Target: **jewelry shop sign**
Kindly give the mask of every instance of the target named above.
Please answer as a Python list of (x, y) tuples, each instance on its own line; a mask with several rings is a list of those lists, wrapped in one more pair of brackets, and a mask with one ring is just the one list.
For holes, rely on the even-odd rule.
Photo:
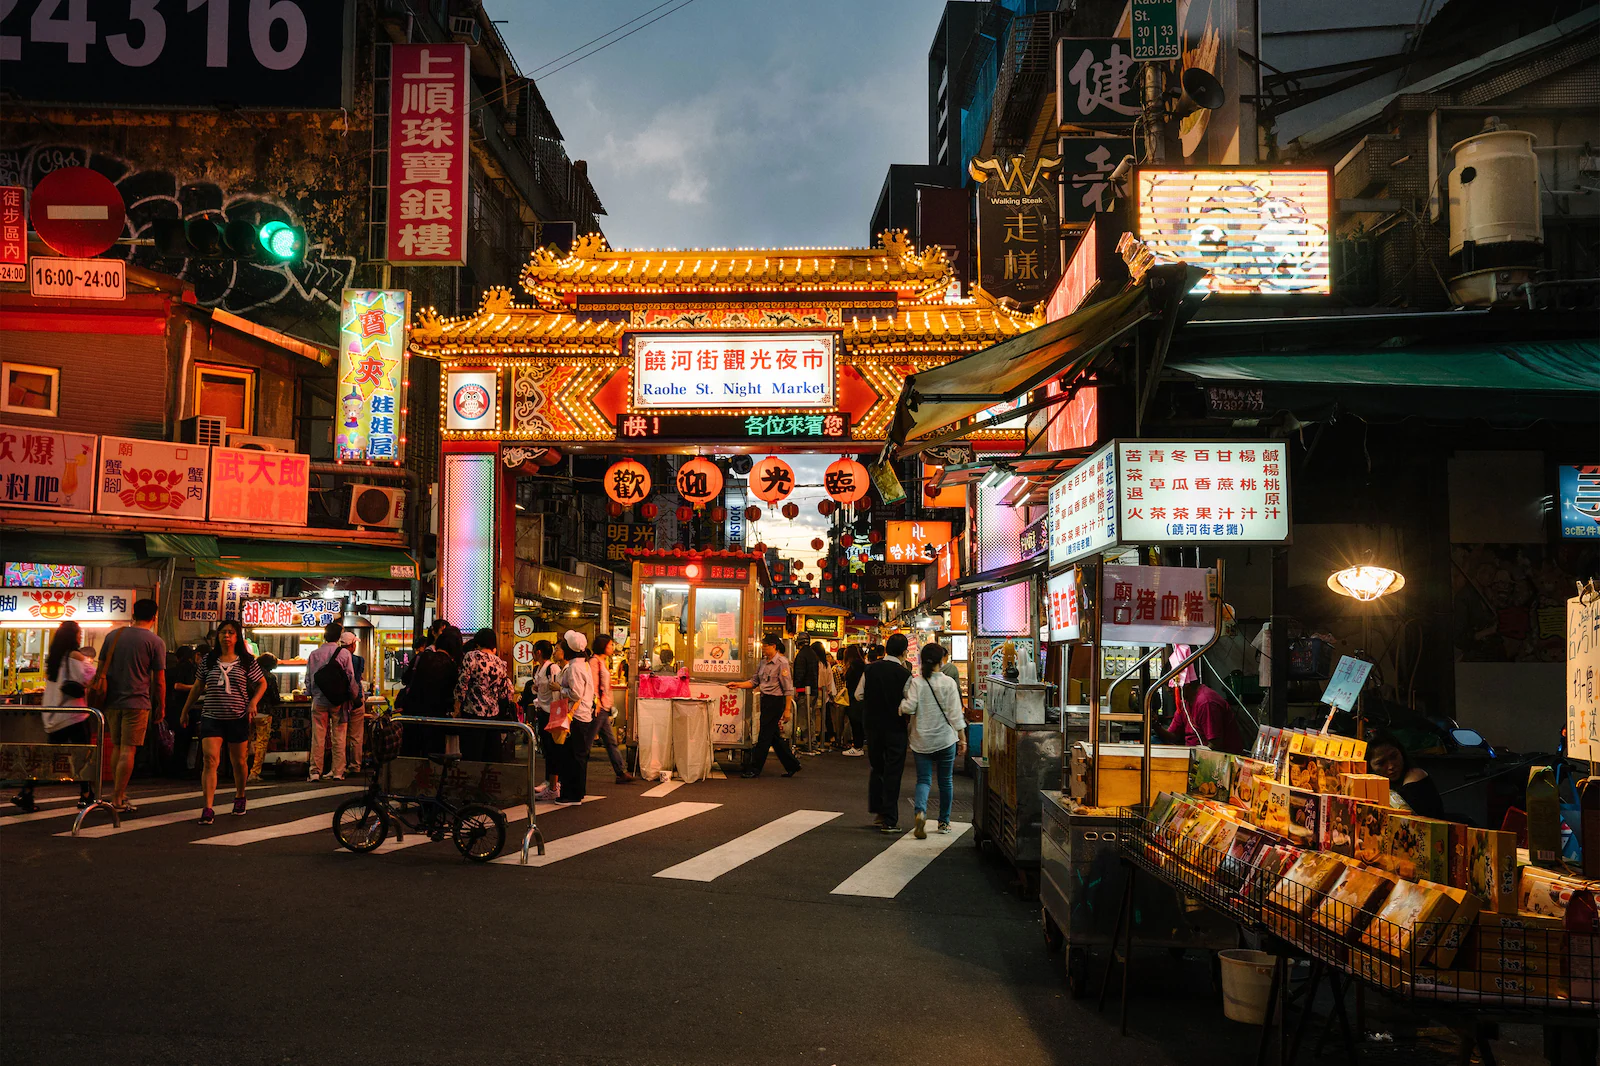
[(632, 335), (629, 340), (633, 358), (633, 410), (679, 409), (804, 408), (831, 409), (835, 406), (837, 337), (834, 333), (753, 333)]

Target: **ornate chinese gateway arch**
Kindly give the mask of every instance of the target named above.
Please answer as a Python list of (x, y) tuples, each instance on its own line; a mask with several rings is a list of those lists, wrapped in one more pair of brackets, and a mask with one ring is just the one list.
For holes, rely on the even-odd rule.
[(521, 272), (522, 301), (505, 288), (490, 290), (477, 313), (449, 320), (422, 309), (412, 330), (411, 351), (441, 363), (440, 613), (466, 631), (485, 624), (509, 632), (512, 602), (515, 459), (508, 467), (502, 451), (553, 447), (603, 453), (805, 451), (877, 453), (905, 378), (1034, 328), (1043, 320), (1033, 311), (997, 302), (978, 288), (963, 298), (942, 248), (915, 249), (901, 232), (888, 232), (874, 248), (790, 249), (612, 250), (596, 234), (580, 239), (566, 256), (539, 249)]

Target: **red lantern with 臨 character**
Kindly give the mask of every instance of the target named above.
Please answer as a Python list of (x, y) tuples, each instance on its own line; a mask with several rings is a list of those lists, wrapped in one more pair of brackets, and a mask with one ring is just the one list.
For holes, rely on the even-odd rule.
[(870, 484), (870, 476), (865, 466), (856, 460), (846, 457), (836, 461), (827, 468), (824, 475), (824, 486), (830, 498), (842, 504), (854, 503), (865, 496)]

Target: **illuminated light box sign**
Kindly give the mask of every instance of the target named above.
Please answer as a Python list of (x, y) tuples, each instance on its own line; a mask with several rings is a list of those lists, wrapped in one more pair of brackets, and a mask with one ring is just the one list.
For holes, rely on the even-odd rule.
[(1185, 262), (1211, 271), (1194, 290), (1224, 295), (1327, 294), (1331, 293), (1329, 251), (1331, 195), (1328, 170), (1237, 168), (1183, 169), (1140, 168), (1137, 172), (1137, 237), (1157, 260)]
[(49, 589), (0, 587), (0, 623), (19, 624), (54, 625), (64, 621), (89, 622), (122, 622), (131, 620), (131, 609), (135, 596), (132, 589)]
[(890, 563), (929, 563), (935, 561), (937, 551), (951, 540), (952, 523), (945, 521), (887, 521), (885, 536), (885, 556)]
[(830, 333), (735, 333), (731, 334), (696, 334), (630, 335), (629, 342), (633, 358), (633, 406), (636, 410), (698, 408), (834, 408), (837, 337)]
[(622, 414), (616, 417), (616, 439), (625, 441), (703, 442), (707, 440), (734, 441), (746, 439), (780, 443), (804, 443), (820, 441), (846, 441), (852, 439), (849, 415), (844, 412), (828, 411), (802, 414), (738, 415), (703, 414), (690, 415)]
[(1600, 538), (1600, 466), (1560, 466), (1559, 471), (1559, 487), (1561, 536), (1565, 538)]
[(301, 628), (320, 628), (343, 617), (343, 601), (338, 599), (305, 598), (296, 600), (278, 599), (249, 600), (243, 603), (240, 620), (244, 626), (267, 626)]
[(725, 581), (745, 582), (749, 577), (749, 566), (715, 563), (691, 562), (687, 563), (641, 563), (638, 570), (640, 578)]
[(48, 508), (52, 510), (89, 513), (94, 510), (96, 483), (95, 472), (98, 438), (93, 434), (57, 432), (28, 427), (0, 425), (0, 506)]
[(1121, 545), (1179, 544), (1253, 544), (1286, 543), (1290, 540), (1289, 480), (1287, 470), (1287, 444), (1281, 441), (1215, 440), (1116, 440), (1089, 456), (1055, 483), (1050, 489), (1051, 565), (1065, 564)]
[(407, 350), (405, 339), (409, 297), (408, 290), (369, 290), (342, 290), (336, 431), (336, 454), (339, 459), (399, 462), (404, 458), (403, 422)]
[(85, 566), (73, 564), (51, 564), (28, 562), (6, 562), (3, 569), (3, 585), (14, 587), (53, 588), (83, 588), (85, 579)]
[(499, 373), (494, 370), (451, 370), (446, 374), (445, 391), (446, 431), (491, 431), (499, 429)]
[(1215, 570), (1181, 567), (1108, 565), (1102, 568), (1101, 637), (1104, 642), (1143, 644), (1203, 644), (1214, 635), (1215, 602), (1210, 596)]
[(1076, 640), (1081, 636), (1080, 612), (1081, 606), (1077, 581), (1077, 571), (1069, 569), (1050, 578), (1047, 584), (1047, 605), (1049, 640), (1053, 642)]

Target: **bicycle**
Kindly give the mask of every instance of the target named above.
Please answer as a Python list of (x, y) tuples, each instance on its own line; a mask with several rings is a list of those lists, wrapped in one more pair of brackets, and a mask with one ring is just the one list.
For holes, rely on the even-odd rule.
[[(404, 832), (426, 833), (433, 841), (443, 840), (447, 833), (466, 860), (488, 863), (500, 854), (506, 841), (506, 820), (499, 808), (483, 803), (456, 804), (444, 797), (447, 768), (461, 761), (461, 754), (428, 754), (428, 760), (440, 766), (438, 787), (432, 796), (413, 796), (388, 793), (381, 788), (381, 762), (374, 768), (371, 785), (364, 794), (341, 803), (333, 815), (333, 829), (338, 844), (354, 852), (367, 853), (379, 847), (387, 837), (391, 820), (395, 824), (396, 840), (404, 840)], [(415, 809), (415, 822), (407, 819), (407, 812)]]

